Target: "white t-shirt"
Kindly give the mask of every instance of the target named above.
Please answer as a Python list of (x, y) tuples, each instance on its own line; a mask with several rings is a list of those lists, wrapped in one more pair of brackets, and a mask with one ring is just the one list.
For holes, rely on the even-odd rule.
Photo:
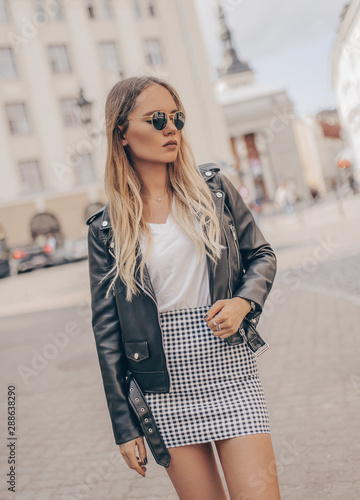
[[(182, 232), (169, 213), (168, 219), (165, 224), (148, 223), (152, 233), (152, 248), (146, 263), (157, 299), (159, 312), (163, 312), (178, 309), (198, 307), (211, 304), (207, 260), (205, 254), (201, 259), (200, 263), (196, 264), (197, 254), (194, 243), (186, 234)], [(143, 256), (147, 245), (143, 234), (140, 243)]]

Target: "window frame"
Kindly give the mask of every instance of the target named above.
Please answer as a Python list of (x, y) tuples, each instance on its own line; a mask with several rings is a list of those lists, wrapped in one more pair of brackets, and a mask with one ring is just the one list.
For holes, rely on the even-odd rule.
[[(122, 70), (122, 66), (121, 59), (119, 53), (119, 48), (117, 42), (114, 40), (102, 40), (98, 42), (98, 50), (101, 64), (103, 71), (116, 72), (120, 73)], [(110, 46), (114, 47), (114, 53), (116, 58), (117, 66), (116, 68), (110, 67), (111, 65), (106, 66), (106, 61), (109, 61), (110, 59), (106, 57), (106, 52), (104, 49), (106, 46)]]
[[(57, 75), (64, 74), (72, 73), (72, 67), (70, 58), (67, 46), (64, 42), (63, 44), (51, 44), (47, 46), (50, 65), (52, 70), (52, 73)], [(55, 49), (57, 49), (58, 53), (60, 53), (59, 49), (64, 49), (62, 53), (66, 55), (67, 69), (68, 70), (62, 70), (60, 71), (56, 70), (56, 64), (60, 67), (65, 59), (64, 58), (60, 65), (59, 63), (60, 59), (56, 60), (52, 58), (52, 55), (55, 54)]]
[[(22, 195), (28, 195), (35, 194), (43, 192), (45, 188), (44, 183), (43, 175), (41, 169), (40, 163), (38, 159), (31, 159), (27, 160), (22, 160), (18, 161), (18, 170), (21, 184), (22, 188)], [(28, 178), (24, 175), (25, 165), (32, 165), (36, 167), (37, 174), (37, 178), (28, 176)], [(30, 186), (30, 188), (26, 186), (31, 184), (35, 178), (35, 184), (39, 185), (35, 189)], [(27, 182), (27, 178), (30, 179), (30, 182)]]
[[(8, 0), (0, 0), (0, 24), (8, 24), (12, 22), (12, 19), (10, 13), (11, 12), (10, 7)], [(4, 17), (3, 15), (4, 13)]]
[[(21, 101), (22, 102), (15, 102), (5, 103), (5, 110), (9, 128), (11, 135), (17, 136), (27, 135), (32, 133), (32, 129), (30, 119), (29, 121), (29, 116), (26, 103)], [(12, 115), (8, 112), (13, 108), (15, 109), (16, 107), (23, 110), (22, 118), (25, 120), (21, 122), (26, 124), (25, 128), (26, 130), (22, 132), (22, 126), (18, 127), (16, 123), (22, 123), (16, 120), (16, 115)]]
[[(11, 65), (6, 66), (1, 64), (0, 69), (0, 80), (9, 80), (14, 79), (19, 77), (19, 74), (16, 62), (16, 60), (13, 48), (10, 46), (6, 46), (4, 47), (0, 47), (0, 52), (5, 54), (5, 51), (7, 51), (9, 56), (9, 62), (11, 62)], [(10, 67), (12, 72), (14, 73), (9, 76), (5, 76), (5, 71), (3, 75), (1, 70), (6, 68), (9, 75), (9, 71)], [(4, 57), (5, 61), (6, 57)], [(2, 59), (1, 57), (0, 60)]]
[[(94, 161), (93, 156), (91, 152), (86, 152), (82, 153), (78, 153), (74, 158), (74, 177), (76, 186), (83, 186), (94, 183), (96, 179), (94, 167)], [(89, 160), (85, 168), (89, 170), (84, 174), (79, 175), (82, 161), (79, 166), (78, 159), (85, 157), (89, 159)], [(92, 172), (90, 176), (88, 176), (88, 172)], [(83, 179), (80, 178), (83, 177)]]
[[(161, 41), (159, 38), (151, 37), (153, 38), (149, 38), (143, 39), (143, 45), (147, 62), (151, 67), (159, 67), (164, 66), (166, 62), (164, 54), (163, 46)], [(153, 49), (156, 45), (157, 46), (158, 51), (156, 55), (155, 50), (151, 55), (151, 53), (147, 51), (147, 47), (151, 49), (151, 45), (153, 45)], [(157, 63), (155, 60), (154, 63), (149, 59), (155, 55), (155, 59), (160, 55), (161, 62)]]

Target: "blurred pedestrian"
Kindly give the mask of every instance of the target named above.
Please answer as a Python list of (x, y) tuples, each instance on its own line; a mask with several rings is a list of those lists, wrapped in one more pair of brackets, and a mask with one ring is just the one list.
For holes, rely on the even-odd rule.
[[(180, 499), (226, 500), (226, 496), (211, 444), (215, 442), (232, 499), (251, 498), (276, 500), (280, 498), (267, 409), (254, 353), (247, 337), (240, 335), (239, 328), (247, 318), (256, 324), (272, 285), (276, 270), (276, 256), (257, 226), (249, 209), (232, 183), (213, 163), (197, 167), (184, 129), (185, 111), (176, 90), (166, 80), (145, 76), (125, 79), (115, 84), (107, 96), (105, 111), (108, 150), (105, 173), (105, 189), (110, 202), (87, 220), (92, 317), (92, 323), (103, 381), (116, 442), (124, 459), (130, 468), (145, 476), (147, 459), (144, 436), (158, 464), (165, 466)], [(248, 479), (260, 470), (271, 470), (271, 477), (259, 491)], [(263, 340), (253, 331), (258, 343)]]
[(262, 213), (262, 206), (260, 200), (256, 199), (253, 199), (253, 200), (249, 202), (249, 207), (251, 211), (254, 218), (256, 224), (259, 225), (260, 223), (260, 217)]
[(309, 192), (310, 190), (310, 193), (311, 197), (314, 202), (315, 203), (319, 201), (320, 197), (319, 192), (317, 188), (313, 186), (311, 186)]
[(352, 173), (350, 173), (348, 177), (350, 187), (352, 190), (354, 195), (359, 193), (359, 185), (357, 181), (355, 179)]
[(285, 214), (289, 215), (293, 214), (294, 210), (294, 204), (296, 200), (296, 191), (295, 184), (292, 182), (287, 183), (286, 181), (282, 181), (279, 185), (275, 192), (274, 203), (275, 207), (280, 208)]
[(294, 206), (296, 202), (297, 198), (296, 187), (295, 183), (293, 180), (289, 180), (286, 184), (286, 195), (285, 212), (291, 216), (294, 212)]
[(274, 201), (274, 203), (275, 207), (280, 208), (278, 209), (284, 210), (286, 205), (286, 198), (287, 194), (286, 181), (285, 183), (284, 181), (280, 183), (275, 192)]

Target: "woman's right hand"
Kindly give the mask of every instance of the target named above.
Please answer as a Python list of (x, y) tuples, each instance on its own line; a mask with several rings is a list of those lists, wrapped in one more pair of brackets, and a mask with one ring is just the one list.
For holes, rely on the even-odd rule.
[[(121, 454), (129, 467), (130, 468), (135, 470), (141, 475), (145, 478), (146, 469), (145, 464), (147, 464), (147, 457), (146, 450), (144, 442), (144, 438), (141, 436), (132, 440), (119, 445)], [(136, 452), (136, 445), (137, 445), (140, 457), (137, 457)]]

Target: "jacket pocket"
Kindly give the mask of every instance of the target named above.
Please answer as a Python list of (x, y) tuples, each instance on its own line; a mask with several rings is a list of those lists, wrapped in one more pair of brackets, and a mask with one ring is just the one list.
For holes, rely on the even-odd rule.
[(124, 342), (126, 357), (134, 361), (139, 362), (149, 358), (149, 352), (148, 341), (136, 341), (132, 342)]

